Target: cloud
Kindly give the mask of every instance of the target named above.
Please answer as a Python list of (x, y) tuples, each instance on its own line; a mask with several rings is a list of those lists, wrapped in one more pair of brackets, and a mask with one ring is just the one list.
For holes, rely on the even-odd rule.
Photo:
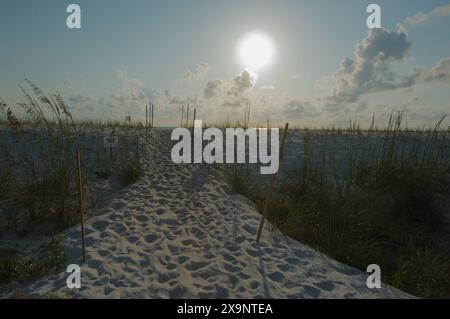
[(121, 108), (125, 112), (140, 112), (144, 109), (150, 98), (147, 91), (144, 86), (143, 82), (136, 78), (130, 78), (128, 74), (128, 70), (125, 68), (118, 68), (114, 70), (117, 78), (120, 82), (120, 87), (116, 89), (114, 93), (110, 94), (111, 105), (119, 103)]
[(409, 57), (411, 49), (411, 43), (407, 35), (408, 28), (414, 27), (432, 20), (437, 17), (450, 16), (450, 4), (438, 7), (425, 14), (421, 13), (406, 19), (400, 24), (397, 31), (393, 31), (382, 28), (369, 30), (368, 35), (355, 46), (353, 58), (344, 57), (335, 73), (323, 77), (316, 82), (316, 87), (330, 93), (318, 98), (313, 102), (320, 105), (322, 109), (331, 113), (345, 112), (352, 108), (358, 113), (368, 109), (367, 102), (360, 102), (363, 95), (401, 89), (412, 91), (416, 85), (427, 83), (450, 83), (450, 57), (443, 58), (432, 67), (418, 66), (403, 74), (396, 71), (393, 66), (397, 63), (403, 63)]
[(419, 12), (419, 13), (413, 16), (407, 18), (402, 22), (398, 24), (399, 30), (406, 33), (407, 31), (424, 24), (429, 22), (438, 17), (450, 17), (450, 4), (446, 4), (435, 8), (432, 10), (426, 13)]
[(196, 94), (183, 98), (179, 96), (173, 96), (169, 90), (165, 90), (164, 95), (168, 104), (173, 105), (181, 105), (189, 103), (189, 104), (198, 105), (198, 106), (202, 104), (199, 98)]
[(114, 71), (116, 77), (122, 81), (127, 81), (128, 77), (128, 73), (127, 69), (123, 68), (116, 68)]
[(252, 105), (251, 99), (243, 97), (238, 97), (240, 98), (230, 98), (226, 100), (222, 103), (222, 106), (229, 107), (235, 107), (248, 106)]
[(409, 76), (400, 78), (396, 73), (391, 70), (391, 63), (404, 61), (409, 54), (411, 45), (407, 38), (405, 33), (381, 28), (379, 29), (371, 29), (366, 37), (355, 47), (355, 56), (353, 60), (346, 57), (342, 60), (339, 69), (333, 74), (334, 80), (334, 88), (332, 94), (322, 99), (325, 104), (325, 109), (332, 111), (338, 109), (342, 103), (356, 103), (361, 95), (387, 90), (410, 87), (414, 84), (414, 79)]
[(361, 94), (404, 86), (405, 84), (401, 82), (396, 82), (396, 77), (394, 73), (390, 71), (389, 67), (392, 62), (399, 61), (403, 61), (409, 53), (411, 46), (404, 33), (386, 30), (387, 29), (371, 29), (367, 37), (355, 47), (355, 60), (344, 58), (341, 63), (340, 68), (335, 75), (336, 85), (334, 96), (354, 102)]
[(356, 113), (360, 113), (366, 110), (366, 108), (367, 110), (369, 106), (367, 102), (368, 101), (359, 101), (358, 105), (356, 109)]
[(227, 100), (222, 103), (222, 106), (231, 107), (240, 107), (242, 104), (243, 103), (239, 100)]
[(275, 86), (273, 85), (263, 85), (262, 87), (261, 85), (261, 90), (274, 90), (275, 88)]
[(123, 106), (125, 106), (128, 104), (129, 98), (128, 96), (121, 95), (117, 93), (114, 92), (109, 95), (110, 100), (111, 98), (112, 103), (119, 104)]
[(207, 82), (206, 86), (203, 92), (204, 99), (208, 99), (220, 96), (222, 93), (224, 89), (225, 84), (224, 81), (220, 80), (215, 80)]
[(70, 108), (74, 110), (80, 116), (97, 116), (101, 118), (121, 118), (124, 114), (128, 113), (134, 116), (139, 116), (144, 113), (146, 104), (148, 104), (149, 100), (156, 104), (160, 103), (160, 93), (147, 87), (138, 79), (129, 77), (128, 72), (125, 68), (120, 68), (113, 70), (116, 76), (119, 84), (114, 88), (112, 92), (100, 97), (90, 97), (79, 93), (67, 95), (67, 100)]
[(423, 68), (419, 70), (417, 74), (415, 74), (416, 78), (424, 82), (446, 82), (444, 83), (450, 82), (450, 57), (438, 61), (438, 62), (434, 67), (429, 69)]
[(308, 101), (303, 101), (299, 99), (293, 99), (283, 106), (282, 107), (284, 113), (289, 117), (299, 118), (306, 117), (316, 117), (320, 116), (320, 112)]
[(76, 94), (78, 95), (73, 95), (69, 96), (67, 100), (68, 100), (69, 103), (78, 104), (85, 104), (91, 101), (91, 98), (87, 96), (84, 96), (80, 94)]
[(174, 96), (171, 94), (169, 90), (165, 90), (164, 95), (168, 103), (172, 105), (177, 105), (184, 104), (185, 102), (185, 100), (178, 96)]
[(238, 97), (243, 93), (253, 88), (256, 83), (258, 78), (257, 74), (249, 69), (245, 69), (242, 73), (233, 78), (231, 82), (231, 86), (228, 91), (227, 96)]
[(391, 64), (394, 62), (403, 62), (410, 52), (411, 44), (408, 40), (405, 33), (380, 29), (372, 29), (366, 38), (356, 46), (355, 55), (355, 59), (344, 58), (341, 63), (339, 70), (334, 74), (335, 86), (332, 96), (328, 97), (328, 101), (334, 100), (338, 102), (346, 102), (350, 103), (358, 101), (359, 97), (365, 94), (402, 88), (411, 88), (418, 83), (435, 82), (450, 82), (450, 57), (440, 60), (433, 68), (417, 67), (408, 74), (401, 76), (391, 70)]
[(249, 69), (245, 69), (231, 80), (215, 80), (207, 82), (205, 87), (203, 90), (203, 99), (209, 99), (216, 98), (222, 106), (238, 107), (250, 103), (250, 100), (246, 93), (252, 90), (256, 84), (258, 77), (256, 73)]
[(242, 73), (238, 75), (231, 80), (231, 83), (226, 92), (222, 106), (237, 107), (251, 103), (250, 99), (243, 94), (253, 89), (257, 81), (257, 74), (249, 69), (245, 69)]
[(178, 80), (178, 82), (190, 82), (204, 78), (209, 72), (210, 70), (208, 63), (202, 62), (197, 65), (193, 70), (187, 70), (184, 75), (182, 79)]

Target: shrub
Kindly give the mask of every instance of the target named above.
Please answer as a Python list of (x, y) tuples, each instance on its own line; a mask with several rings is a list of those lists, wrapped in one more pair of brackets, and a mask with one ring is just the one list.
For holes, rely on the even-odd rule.
[[(75, 136), (76, 129), (68, 108), (60, 94), (47, 95), (31, 82), (27, 81), (32, 93), (21, 88), (26, 102), (16, 104), (20, 111), (25, 112), (25, 116), (21, 119), (15, 115), (15, 109), (3, 102), (0, 103), (0, 116), (5, 122), (7, 130), (1, 130), (0, 133), (9, 136), (0, 138), (5, 141), (12, 140), (15, 145), (2, 144), (2, 154), (6, 157), (0, 159), (0, 165), (2, 189), (11, 189), (10, 185), (14, 185), (15, 193), (9, 192), (5, 195), (10, 199), (18, 199), (24, 207), (7, 208), (17, 211), (25, 208), (28, 214), (27, 220), (30, 225), (45, 223), (49, 221), (61, 225), (70, 224), (76, 203), (75, 162), (74, 160)], [(54, 120), (49, 120), (50, 116)], [(18, 219), (19, 214), (15, 214)]]
[[(340, 131), (315, 131), (315, 141), (308, 130), (303, 131), (303, 140), (300, 156), (293, 165), (281, 168), (278, 188), (273, 196), (267, 217), (274, 225), (287, 235), (312, 246), (336, 259), (365, 271), (368, 264), (377, 263), (382, 267), (385, 282), (418, 296), (425, 297), (450, 297), (450, 282), (447, 275), (450, 271), (450, 255), (440, 242), (450, 239), (444, 227), (442, 209), (438, 204), (443, 199), (448, 198), (450, 163), (448, 133), (439, 129), (440, 122), (430, 131), (408, 131), (400, 129), (402, 118), (401, 114), (391, 117), (388, 127), (383, 132), (363, 131), (354, 125), (346, 131), (344, 141)], [(345, 147), (344, 157), (338, 163), (333, 152), (336, 140)], [(236, 189), (243, 189), (243, 177), (237, 173), (235, 185)], [(262, 207), (263, 199), (253, 196), (254, 200)]]
[(118, 171), (118, 178), (121, 185), (122, 186), (127, 186), (133, 183), (138, 180), (142, 173), (141, 167), (139, 159), (135, 158), (136, 159), (126, 160), (122, 161), (119, 166)]
[(3, 284), (15, 281), (23, 282), (35, 278), (47, 275), (52, 273), (63, 267), (67, 259), (65, 251), (58, 240), (52, 240), (40, 246), (38, 257), (34, 259), (20, 256), (18, 253), (13, 251), (8, 253), (9, 257), (0, 260), (0, 283)]

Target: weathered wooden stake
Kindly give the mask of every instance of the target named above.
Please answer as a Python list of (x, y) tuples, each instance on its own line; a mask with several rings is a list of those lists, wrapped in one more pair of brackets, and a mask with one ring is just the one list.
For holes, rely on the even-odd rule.
[(145, 118), (145, 122), (146, 134), (148, 130), (148, 104), (146, 104), (146, 111)]
[(151, 128), (155, 127), (154, 126), (154, 106), (152, 102), (151, 107)]
[(193, 121), (193, 127), (192, 125), (193, 129), (195, 127), (196, 113), (196, 108), (194, 108)]
[(184, 105), (182, 105), (182, 109), (181, 120), (180, 127), (183, 127), (183, 123), (184, 113)]
[(186, 121), (186, 128), (190, 129), (189, 128), (189, 108), (190, 106), (188, 102), (187, 109), (187, 111), (186, 118), (187, 116)]
[[(276, 173), (272, 175), (272, 176), (267, 193), (265, 202), (264, 203), (263, 213), (262, 214), (258, 231), (256, 241), (259, 242), (265, 221), (266, 216), (268, 212), (269, 206), (272, 199), (273, 188), (275, 184), (277, 175), (279, 173)], [(281, 161), (283, 158), (285, 143), (287, 135), (289, 123), (286, 123), (285, 126), (282, 141), (279, 154), (280, 158)]]
[(80, 218), (82, 246), (82, 251), (83, 263), (87, 262), (86, 261), (85, 239), (84, 226), (84, 203), (83, 188), (82, 179), (81, 168), (80, 149), (81, 148), (77, 147), (77, 170), (78, 176), (79, 196), (79, 200)]

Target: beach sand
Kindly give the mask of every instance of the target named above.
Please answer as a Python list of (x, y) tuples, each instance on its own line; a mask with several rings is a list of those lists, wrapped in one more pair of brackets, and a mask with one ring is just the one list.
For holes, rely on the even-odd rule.
[[(172, 163), (170, 156), (171, 148), (170, 131), (152, 130), (147, 137), (140, 137), (140, 153), (144, 167), (144, 175), (134, 184), (119, 191), (96, 212), (97, 216), (86, 221), (87, 262), (82, 267), (82, 289), (70, 289), (66, 287), (66, 279), (69, 274), (63, 269), (57, 274), (41, 279), (19, 290), (26, 295), (36, 294), (81, 298), (411, 298), (408, 294), (383, 284), (381, 289), (370, 289), (365, 286), (368, 274), (338, 262), (278, 232), (267, 221), (260, 244), (255, 241), (260, 215), (253, 204), (244, 197), (232, 193), (226, 183), (209, 173), (206, 165), (180, 165)], [(69, 257), (68, 264), (81, 264), (80, 231), (78, 224), (60, 235)]]

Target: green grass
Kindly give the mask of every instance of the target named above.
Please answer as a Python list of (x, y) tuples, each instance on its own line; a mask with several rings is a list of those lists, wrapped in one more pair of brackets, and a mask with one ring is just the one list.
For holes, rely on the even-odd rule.
[[(76, 201), (75, 164), (73, 160), (74, 136), (76, 130), (72, 117), (68, 108), (60, 94), (47, 95), (31, 82), (27, 81), (30, 90), (22, 89), (25, 101), (14, 106), (8, 106), (5, 102), (0, 102), (0, 117), (6, 125), (6, 130), (1, 130), (1, 134), (9, 134), (9, 138), (1, 136), (0, 170), (7, 175), (2, 181), (2, 189), (13, 190), (3, 194), (0, 198), (12, 201), (17, 200), (21, 201), (22, 207), (18, 206), (12, 208), (17, 211), (26, 210), (28, 215), (25, 219), (17, 213), (14, 218), (22, 220), (13, 222), (17, 224), (26, 223), (33, 225), (49, 221), (56, 224), (62, 225), (70, 223)], [(16, 113), (21, 113), (20, 118)], [(11, 156), (12, 152), (16, 156)]]
[[(54, 233), (78, 222), (78, 194), (75, 149), (85, 136), (85, 128), (91, 130), (93, 136), (102, 131), (115, 133), (124, 129), (143, 129), (143, 124), (114, 121), (75, 121), (60, 93), (48, 95), (31, 82), (27, 81), (28, 89), (21, 88), (25, 101), (11, 106), (0, 100), (0, 122), (2, 126), (0, 133), (0, 204), (8, 210), (0, 219), (0, 232), (15, 230), (21, 233), (25, 233), (37, 227), (42, 226)], [(90, 155), (82, 149), (82, 161), (83, 181), (86, 192), (86, 201), (92, 200), (89, 196), (94, 194), (89, 193), (91, 178), (109, 179), (113, 177), (119, 181), (121, 186), (126, 186), (137, 180), (141, 173), (139, 161), (135, 157), (129, 158), (129, 144), (123, 143), (116, 150), (115, 159), (110, 159), (104, 148), (96, 145), (96, 162), (98, 166), (92, 175), (86, 168), (83, 159)]]
[(7, 284), (13, 282), (25, 282), (37, 278), (48, 275), (55, 272), (65, 265), (67, 258), (65, 251), (59, 242), (55, 240), (51, 240), (40, 247), (38, 257), (35, 259), (20, 256), (17, 252), (11, 251), (8, 252), (2, 251), (3, 258), (0, 261), (0, 284)]
[(247, 173), (244, 167), (242, 166), (235, 165), (232, 169), (227, 171), (227, 176), (226, 174), (227, 181), (229, 185), (234, 192), (245, 196), (252, 197), (253, 195), (251, 194), (252, 190), (249, 184), (246, 179), (248, 178)]
[(138, 158), (134, 158), (126, 160), (125, 160), (120, 163), (117, 172), (118, 170), (118, 178), (120, 183), (122, 187), (127, 186), (133, 183), (138, 180), (138, 179), (142, 174), (142, 170), (140, 162)]

